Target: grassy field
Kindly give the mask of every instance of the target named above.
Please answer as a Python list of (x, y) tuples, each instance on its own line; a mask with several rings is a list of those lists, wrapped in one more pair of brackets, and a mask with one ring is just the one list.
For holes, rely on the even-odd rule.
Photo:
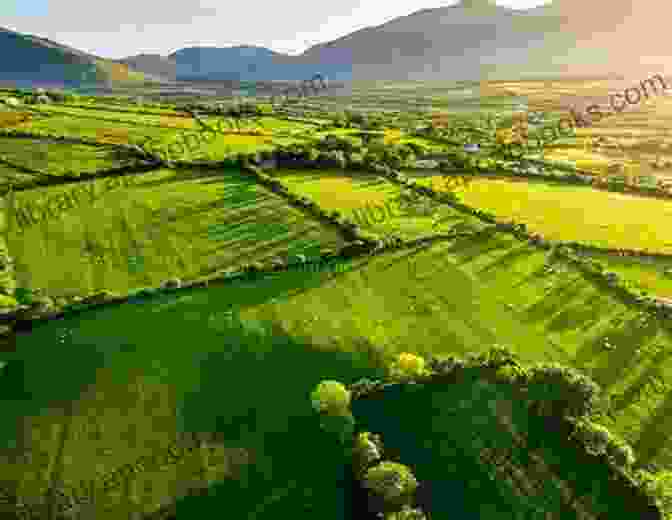
[[(426, 214), (409, 212), (395, 201), (401, 193), (401, 188), (371, 173), (355, 173), (333, 170), (329, 171), (321, 170), (303, 170), (299, 172), (279, 171), (275, 174), (295, 193), (301, 196), (306, 196), (313, 200), (322, 208), (328, 211), (336, 211), (357, 223), (361, 214), (368, 215), (368, 207), (381, 208), (375, 209), (373, 219), (369, 216), (363, 217), (369, 219), (360, 226), (373, 234), (382, 235), (395, 234), (408, 239), (425, 236), (434, 232), (445, 232), (458, 222), (467, 222), (478, 228), (478, 220), (463, 215), (446, 206), (429, 206)], [(392, 208), (392, 217), (384, 207), (385, 202)], [(440, 219), (441, 223), (434, 227), (432, 225)]]
[(591, 253), (589, 256), (599, 261), (605, 265), (607, 270), (617, 273), (620, 277), (635, 284), (652, 295), (669, 298), (672, 298), (672, 277), (664, 272), (668, 270), (672, 269), (672, 258), (664, 258), (646, 259), (634, 257), (620, 257), (605, 253)]
[[(589, 243), (600, 247), (637, 249), (672, 254), (672, 239), (659, 230), (669, 229), (672, 224), (672, 203), (663, 200), (595, 190), (588, 187), (551, 184), (535, 181), (517, 181), (479, 178), (470, 183), (467, 188), (456, 190), (465, 204), (496, 214), (503, 221), (511, 220), (526, 224), (529, 230), (539, 233), (551, 240), (574, 241)], [(436, 178), (426, 177), (418, 181), (422, 184), (441, 186)]]
[[(207, 289), (191, 289), (156, 300), (136, 301), (39, 324), (17, 338), (17, 352), (0, 354), (0, 393), (5, 412), (0, 451), (4, 482), (19, 482), (19, 494), (34, 502), (49, 484), (75, 486), (82, 480), (100, 480), (116, 468), (164, 449), (185, 431), (210, 435), (214, 469), (202, 472), (207, 453), (199, 452), (164, 470), (153, 467), (129, 479), (129, 485), (101, 495), (95, 518), (128, 518), (130, 510), (150, 510), (177, 498), (184, 515), (215, 510), (251, 520), (352, 518), (348, 460), (312, 412), (309, 393), (323, 378), (350, 382), (362, 377), (380, 377), (385, 364), (401, 351), (443, 356), (483, 352), (496, 345), (507, 345), (526, 362), (559, 361), (592, 375), (612, 399), (613, 415), (599, 420), (632, 443), (640, 462), (672, 466), (669, 384), (672, 337), (666, 322), (647, 317), (562, 263), (552, 264), (547, 252), (502, 234), (466, 238), (351, 260), (342, 273), (285, 271), (254, 280), (211, 283)], [(122, 293), (141, 287), (154, 287), (167, 278), (194, 279), (257, 261), (342, 247), (343, 239), (336, 229), (321, 225), (238, 170), (193, 168), (137, 174), (131, 186), (108, 190), (106, 179), (15, 192), (16, 207), (36, 206), (72, 190), (79, 190), (79, 206), (21, 231), (11, 226), (6, 238), (19, 287), (39, 288), (54, 298), (81, 296), (104, 289)], [(667, 202), (577, 187), (480, 178), (459, 194), (467, 204), (525, 224), (551, 239), (669, 252)], [(478, 444), (456, 451), (434, 433), (447, 433), (455, 447), (472, 441), (472, 428), (450, 428), (455, 415), (443, 422), (430, 417), (433, 407), (454, 411), (456, 401), (470, 398), (461, 390), (416, 407), (426, 422), (360, 414), (405, 460), (446, 495), (455, 494), (454, 509), (430, 509), (439, 519), (463, 509), (466, 514), (493, 516), (494, 509), (477, 509), (484, 487), (446, 477), (446, 469), (459, 458), (461, 476), (474, 470), (473, 482), (486, 486), (483, 470), (473, 463)], [(184, 129), (194, 129), (195, 121), (158, 110), (155, 116), (107, 110), (52, 105), (39, 108), (54, 115), (17, 125), (24, 128), (124, 144), (144, 136), (169, 144)], [(274, 171), (293, 193), (313, 199), (321, 208), (352, 218), (353, 212), (398, 199), (401, 188), (376, 175), (323, 169)], [(354, 105), (421, 109), (434, 102), (456, 114), (478, 110), (479, 84), (379, 83), (355, 89)], [(116, 164), (105, 150), (25, 139), (0, 139), (0, 153), (18, 163), (52, 172), (91, 171)], [(212, 158), (315, 138), (314, 125), (267, 117), (262, 119), (270, 135), (219, 135), (195, 154)], [(483, 224), (444, 205), (434, 214), (400, 214), (363, 228), (375, 234), (412, 238), (447, 229), (460, 222), (480, 230)], [(606, 257), (609, 268), (663, 295), (672, 292), (665, 262), (647, 264)], [(539, 85), (517, 93), (515, 85), (501, 85), (479, 108), (508, 110), (524, 96), (538, 95)], [(630, 145), (631, 160), (645, 159), (662, 138), (642, 125)], [(493, 418), (464, 408), (456, 419), (479, 428), (479, 436), (496, 445)], [(499, 485), (488, 484), (503, 512), (516, 509)], [(426, 139), (388, 132), (387, 139), (421, 142), (436, 152), (445, 148)], [(438, 190), (444, 181), (439, 176), (417, 172), (407, 175)], [(610, 122), (612, 135), (633, 133), (636, 114), (627, 114), (629, 127)], [(578, 142), (547, 151), (570, 159), (580, 152)], [(11, 168), (0, 166), (0, 180), (20, 179)], [(184, 498), (189, 489), (208, 487), (208, 496)], [(344, 104), (328, 97), (322, 106)], [(551, 85), (560, 97), (565, 86)], [(345, 135), (353, 128), (326, 132)], [(656, 127), (666, 123), (662, 111)], [(613, 152), (595, 152), (610, 159)]]
[[(81, 193), (79, 206), (64, 212), (62, 216), (45, 220), (22, 230), (15, 225), (9, 235), (9, 244), (17, 263), (17, 276), (30, 286), (41, 287), (51, 296), (79, 295), (106, 288), (124, 293), (133, 288), (158, 285), (160, 281), (173, 277), (188, 279), (272, 257), (286, 258), (286, 252), (294, 241), (315, 241), (324, 247), (339, 249), (343, 242), (336, 230), (325, 229), (296, 209), (289, 207), (283, 199), (255, 184), (251, 178), (236, 171), (158, 170), (134, 177), (134, 186), (108, 191), (105, 179), (86, 182), (89, 193)], [(54, 200), (58, 194), (71, 191), (72, 184), (16, 193), (15, 208), (38, 207), (48, 198)], [(91, 202), (91, 189), (95, 199)]]
[[(20, 479), (23, 497), (37, 496), (50, 481), (71, 483), (94, 478), (100, 487), (101, 476), (141, 456), (158, 453), (183, 432), (217, 432), (219, 455), (224, 458), (207, 476), (211, 481), (209, 496), (200, 498), (201, 508), (225, 509), (241, 519), (255, 512), (258, 518), (349, 518), (348, 487), (349, 471), (336, 439), (321, 431), (307, 394), (323, 378), (353, 381), (360, 377), (382, 375), (367, 354), (355, 348), (346, 353), (332, 348), (315, 348), (296, 337), (248, 321), (241, 330), (227, 311), (245, 302), (257, 302), (273, 295), (280, 298), (300, 288), (318, 284), (297, 272), (260, 291), (248, 283), (240, 283), (208, 291), (194, 291), (176, 301), (124, 305), (98, 314), (43, 325), (22, 339), (19, 353), (8, 361), (3, 397), (8, 416), (2, 431), (6, 444), (18, 438), (19, 446), (5, 450), (7, 461), (18, 452), (39, 452), (40, 456), (7, 466), (4, 480)], [(117, 518), (125, 506), (146, 509), (181, 493), (190, 481), (199, 480), (192, 464), (130, 476), (127, 488), (100, 494), (99, 510), (110, 508), (101, 518)], [(64, 347), (78, 360), (67, 368), (68, 383), (55, 387), (45, 383)], [(18, 401), (17, 387), (31, 395), (30, 401)], [(39, 467), (60, 467), (59, 473), (40, 472)], [(46, 343), (54, 346), (45, 357), (42, 351)], [(63, 444), (61, 456), (55, 446)]]
[(61, 175), (66, 172), (84, 173), (117, 167), (137, 161), (132, 160), (120, 161), (112, 147), (106, 148), (92, 146), (26, 138), (0, 138), (0, 154), (13, 164), (56, 175)]
[[(81, 395), (80, 384), (94, 385), (92, 365), (104, 364), (122, 385), (129, 365), (144, 370), (147, 392), (183, 396), (181, 407), (178, 403), (179, 431), (219, 432), (233, 446), (248, 450), (254, 460), (242, 481), (226, 480), (207, 501), (229, 500), (236, 508), (265, 503), (258, 519), (291, 512), (303, 519), (302, 504), (309, 489), (317, 511), (343, 497), (334, 497), (332, 462), (308, 472), (312, 457), (296, 457), (305, 432), (317, 433), (317, 426), (310, 417), (308, 393), (321, 378), (352, 381), (356, 374), (369, 376), (394, 354), (405, 351), (441, 355), (483, 352), (495, 344), (510, 345), (525, 361), (556, 360), (580, 367), (595, 377), (613, 396), (625, 393), (654, 369), (665, 375), (665, 350), (670, 344), (670, 334), (659, 321), (638, 326), (639, 315), (568, 269), (543, 277), (545, 254), (502, 236), (487, 240), (440, 244), (420, 252), (401, 251), (354, 263), (353, 271), (336, 275), (321, 273), (289, 273), (261, 280), (192, 291), (179, 302), (150, 302), (91, 312), (63, 323), (46, 324), (21, 340), (20, 357), (43, 350), (45, 342), (54, 341), (57, 328), (67, 327), (66, 344), (86, 351), (67, 385), (33, 392), (32, 407)], [(637, 446), (644, 462), (669, 463), (671, 445), (649, 425), (654, 418), (659, 422), (663, 398), (651, 396), (644, 404), (626, 403), (613, 421), (604, 421)], [(39, 372), (47, 369), (49, 357), (24, 364), (24, 389), (46, 379)], [(232, 337), (229, 316), (238, 312), (248, 329), (256, 331), (246, 340)], [(135, 435), (175, 435), (175, 420), (171, 426), (136, 428)], [(246, 397), (203, 405), (201, 396), (242, 394)], [(118, 438), (120, 425), (107, 430), (107, 417), (99, 419), (104, 437)], [(115, 461), (128, 462), (138, 453), (119, 447)], [(81, 473), (91, 473), (91, 458), (77, 457)], [(323, 451), (330, 442), (316, 437), (309, 445)], [(273, 501), (273, 495), (287, 489), (290, 482), (297, 483), (282, 500)], [(607, 336), (617, 348), (607, 353), (601, 346)], [(104, 387), (104, 378), (96, 377), (95, 388)], [(110, 391), (109, 400), (120, 394), (121, 389)], [(142, 327), (133, 327), (133, 319), (142, 319)], [(192, 347), (186, 351), (180, 347), (187, 340)], [(169, 386), (149, 388), (158, 381)], [(272, 321), (272, 331), (260, 323)], [(185, 354), (192, 368), (185, 371)], [(73, 457), (78, 447), (69, 443)]]
[(126, 122), (151, 125), (159, 125), (167, 128), (184, 129), (195, 129), (197, 126), (192, 117), (187, 118), (176, 116), (172, 116), (168, 113), (161, 115), (136, 114), (111, 111), (86, 109), (60, 105), (44, 105), (39, 107), (39, 111), (48, 114), (65, 115), (86, 120), (91, 119), (99, 119), (103, 121), (113, 121)]
[(126, 144), (133, 140), (137, 140), (143, 137), (157, 137), (167, 140), (176, 133), (175, 129), (144, 126), (108, 121), (104, 121), (93, 119), (85, 119), (64, 115), (59, 115), (41, 119), (35, 119), (30, 122), (17, 125), (14, 127), (20, 130), (45, 132), (51, 135), (64, 135), (70, 137), (84, 137), (111, 144)]
[(16, 186), (23, 184), (29, 183), (34, 180), (35, 176), (28, 173), (21, 172), (9, 166), (0, 163), (0, 186), (7, 187), (11, 185)]
[[(510, 345), (525, 361), (556, 361), (572, 365), (592, 375), (608, 394), (626, 396), (614, 421), (604, 421), (636, 446), (644, 463), (653, 461), (666, 466), (672, 462), (672, 446), (666, 439), (663, 428), (656, 434), (653, 419), (665, 410), (665, 391), (653, 392), (641, 402), (635, 402), (632, 387), (644, 385), (652, 370), (660, 372), (664, 380), (670, 376), (666, 354), (671, 346), (670, 332), (663, 322), (647, 319), (638, 311), (625, 305), (569, 267), (557, 266), (553, 274), (545, 274), (546, 254), (509, 238), (498, 236), (478, 243), (470, 239), (455, 245), (440, 244), (410, 257), (407, 251), (372, 259), (366, 267), (343, 275), (341, 279), (289, 301), (257, 306), (240, 314), (246, 318), (277, 316), (291, 333), (303, 336), (337, 338), (343, 349), (361, 340), (374, 344), (387, 354), (409, 351), (425, 354), (460, 354), (484, 351), (496, 344)], [(608, 350), (607, 339), (616, 349)]]

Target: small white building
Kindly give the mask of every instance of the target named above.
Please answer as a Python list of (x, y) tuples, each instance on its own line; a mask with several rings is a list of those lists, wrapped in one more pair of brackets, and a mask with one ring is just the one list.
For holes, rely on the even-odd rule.
[(464, 145), (464, 151), (467, 152), (472, 153), (480, 151), (480, 149), (479, 144), (475, 143), (468, 143)]
[(436, 169), (440, 166), (439, 165), (438, 161), (429, 159), (424, 159), (426, 160), (416, 160), (415, 163), (415, 167), (421, 169)]

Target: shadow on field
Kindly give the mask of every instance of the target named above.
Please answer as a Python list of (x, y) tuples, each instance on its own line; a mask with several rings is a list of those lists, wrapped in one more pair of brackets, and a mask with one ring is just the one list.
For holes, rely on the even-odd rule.
[[(362, 377), (382, 376), (381, 362), (372, 347), (351, 352), (317, 350), (301, 338), (289, 336), (277, 326), (244, 326), (234, 321), (230, 329), (220, 333), (218, 340), (228, 347), (221, 352), (211, 352), (201, 359), (199, 385), (185, 397), (183, 404), (183, 421), (191, 430), (218, 432), (227, 444), (240, 445), (254, 453), (254, 464), (248, 466), (240, 479), (221, 482), (211, 488), (209, 496), (199, 501), (203, 514), (208, 510), (226, 511), (233, 518), (275, 519), (279, 518), (344, 520), (358, 517), (352, 513), (351, 494), (352, 482), (346, 454), (336, 437), (320, 429), (319, 418), (312, 410), (309, 394), (322, 379), (333, 379), (348, 383)], [(178, 510), (195, 517), (197, 510), (178, 503)]]
[[(162, 308), (153, 306), (149, 299), (116, 307), (94, 310), (64, 320), (42, 323), (29, 335), (23, 336), (19, 351), (0, 380), (3, 386), (3, 439), (8, 446), (16, 437), (17, 419), (79, 399), (85, 388), (96, 383), (97, 368), (105, 366), (121, 381), (131, 369), (144, 372), (148, 377), (160, 371), (162, 383), (174, 388), (178, 401), (177, 418), (182, 432), (216, 432), (227, 448), (243, 448), (251, 453), (253, 462), (240, 468), (240, 479), (221, 481), (211, 487), (206, 497), (188, 497), (178, 502), (178, 510), (197, 519), (197, 512), (227, 511), (231, 518), (348, 520), (362, 518), (352, 512), (352, 485), (348, 455), (336, 437), (320, 428), (320, 420), (311, 407), (310, 393), (321, 380), (332, 379), (348, 383), (363, 377), (382, 378), (385, 356), (364, 338), (347, 353), (328, 346), (316, 347), (303, 338), (290, 335), (276, 324), (239, 320), (236, 310), (227, 317), (226, 308), (234, 303), (244, 305), (259, 297), (239, 298), (254, 292), (241, 287), (233, 293), (212, 286), (195, 301)], [(49, 343), (65, 325), (74, 328), (68, 343), (57, 348)], [(54, 385), (54, 367), (68, 371)], [(277, 287), (264, 291), (266, 297), (283, 291)], [(73, 358), (63, 367), (63, 348)]]
[(659, 406), (652, 414), (648, 415), (646, 420), (642, 424), (638, 438), (633, 447), (635, 448), (639, 464), (645, 465), (660, 456), (662, 452), (668, 448), (669, 440), (669, 432), (672, 425), (672, 392), (668, 392), (666, 396)]
[(525, 316), (520, 319), (525, 322), (533, 322), (544, 321), (567, 305), (572, 300), (576, 298), (580, 293), (586, 289), (586, 286), (581, 283), (576, 283), (584, 281), (583, 277), (579, 276), (568, 281), (561, 285), (557, 285), (538, 301), (528, 306), (524, 311)]
[(626, 390), (620, 394), (613, 394), (610, 399), (610, 409), (613, 415), (618, 414), (630, 406), (640, 401), (640, 398), (646, 398), (643, 394), (645, 388), (650, 382), (653, 377), (663, 377), (664, 375), (660, 367), (670, 357), (670, 353), (662, 349), (648, 361), (648, 368), (641, 373), (634, 381), (630, 383)]
[(547, 325), (547, 330), (552, 331), (573, 330), (577, 329), (588, 330), (592, 324), (595, 324), (599, 319), (597, 302), (603, 300), (597, 293), (587, 297), (583, 300), (561, 311), (554, 316)]
[(447, 251), (457, 256), (460, 263), (468, 263), (479, 256), (484, 255), (494, 250), (508, 248), (512, 245), (511, 241), (495, 236), (472, 236), (462, 239), (458, 239)]
[(506, 270), (513, 266), (520, 259), (533, 255), (537, 253), (535, 249), (525, 244), (524, 246), (514, 249), (497, 258), (492, 262), (488, 264), (477, 272), (480, 274), (484, 274), (491, 271)]
[(514, 518), (517, 503), (514, 498), (505, 494), (504, 489), (488, 477), (487, 468), (481, 464), (478, 458), (480, 450), (486, 447), (505, 447), (511, 445), (512, 440), (509, 434), (501, 430), (487, 408), (486, 399), (495, 395), (479, 395), (472, 380), (466, 377), (464, 382), (448, 384), (444, 388), (407, 385), (388, 389), (382, 398), (371, 397), (355, 401), (351, 407), (359, 429), (382, 434), (384, 458), (398, 461), (410, 467), (420, 483), (416, 496), (419, 506), (436, 520), (455, 518), (466, 520), (486, 518)]
[(624, 377), (637, 360), (636, 350), (644, 345), (658, 334), (659, 328), (657, 321), (653, 318), (644, 326), (640, 325), (638, 318), (634, 317), (626, 322), (618, 329), (612, 329), (605, 333), (586, 340), (575, 356), (575, 361), (585, 361), (598, 356), (600, 352), (604, 352), (604, 345), (607, 340), (617, 348), (612, 351), (595, 367), (591, 369), (591, 375), (602, 388), (606, 391)]

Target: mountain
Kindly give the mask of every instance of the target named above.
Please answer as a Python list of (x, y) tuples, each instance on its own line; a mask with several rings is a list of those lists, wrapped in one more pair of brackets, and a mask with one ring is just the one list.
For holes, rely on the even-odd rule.
[[(533, 9), (519, 10), (498, 6), (489, 0), (464, 0), (458, 5), (420, 10), (375, 27), (368, 27), (332, 41), (313, 46), (299, 56), (289, 56), (259, 47), (194, 47), (178, 50), (167, 58), (175, 62), (176, 79), (299, 80), (309, 78), (319, 72), (331, 79), (384, 80), (464, 80), (627, 75), (639, 77), (662, 72), (670, 66), (670, 59), (657, 49), (659, 38), (652, 37), (651, 28), (656, 27), (664, 34), (663, 23), (670, 18), (659, 14), (672, 14), (672, 6), (650, 5), (656, 9), (645, 9), (642, 1), (635, 13), (632, 0), (611, 0), (609, 8), (582, 0), (559, 0)], [(140, 62), (137, 57), (121, 61), (146, 72), (157, 70)]]
[(128, 66), (98, 57), (58, 43), (48, 39), (20, 33), (4, 28), (0, 29), (0, 83), (29, 88), (36, 86), (74, 88), (107, 85), (118, 83), (135, 83), (149, 79), (143, 74), (128, 68)]
[(115, 61), (121, 64), (128, 66), (130, 70), (139, 71), (154, 77), (166, 80), (175, 81), (177, 74), (177, 64), (173, 57), (165, 57), (158, 54), (139, 54), (139, 55)]

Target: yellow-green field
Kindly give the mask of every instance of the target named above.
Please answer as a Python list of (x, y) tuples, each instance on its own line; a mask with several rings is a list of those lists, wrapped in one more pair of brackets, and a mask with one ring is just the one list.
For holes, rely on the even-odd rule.
[[(512, 220), (519, 223), (525, 223), (530, 231), (534, 231), (551, 240), (574, 241), (592, 244), (600, 247), (637, 249), (663, 253), (672, 253), (672, 238), (665, 230), (672, 229), (672, 202), (657, 199), (596, 190), (588, 187), (555, 185), (541, 182), (477, 178), (464, 189), (457, 190), (460, 198), (465, 204), (493, 213), (503, 221)], [(438, 178), (424, 178), (419, 180), (420, 184), (440, 186)]]
[(606, 270), (614, 272), (624, 279), (627, 280), (652, 295), (663, 297), (672, 298), (672, 270), (669, 275), (665, 272), (672, 269), (672, 258), (667, 257), (663, 258), (649, 259), (634, 257), (621, 257), (605, 253), (591, 253), (589, 256), (599, 261), (605, 266)]
[(175, 129), (144, 126), (91, 119), (85, 119), (64, 115), (60, 115), (39, 119), (35, 119), (30, 122), (14, 126), (17, 130), (38, 131), (54, 135), (64, 135), (68, 137), (84, 137), (112, 144), (126, 144), (133, 140), (138, 140), (144, 137), (158, 137), (168, 139), (176, 133)]
[[(437, 232), (445, 232), (458, 222), (469, 222), (473, 225), (477, 225), (477, 221), (457, 212), (446, 206), (438, 206), (432, 211), (430, 206), (426, 215), (409, 213), (407, 215), (395, 200), (401, 193), (400, 188), (383, 178), (366, 172), (348, 172), (333, 170), (303, 170), (299, 172), (279, 171), (275, 174), (296, 194), (310, 198), (326, 211), (337, 211), (362, 227), (362, 229), (378, 235), (396, 234), (404, 238), (411, 239)], [(364, 215), (368, 222), (359, 225), (360, 215)], [(372, 220), (368, 212), (370, 207), (376, 208)], [(392, 210), (392, 217), (385, 207), (386, 202)], [(433, 226), (440, 219), (440, 224)]]

